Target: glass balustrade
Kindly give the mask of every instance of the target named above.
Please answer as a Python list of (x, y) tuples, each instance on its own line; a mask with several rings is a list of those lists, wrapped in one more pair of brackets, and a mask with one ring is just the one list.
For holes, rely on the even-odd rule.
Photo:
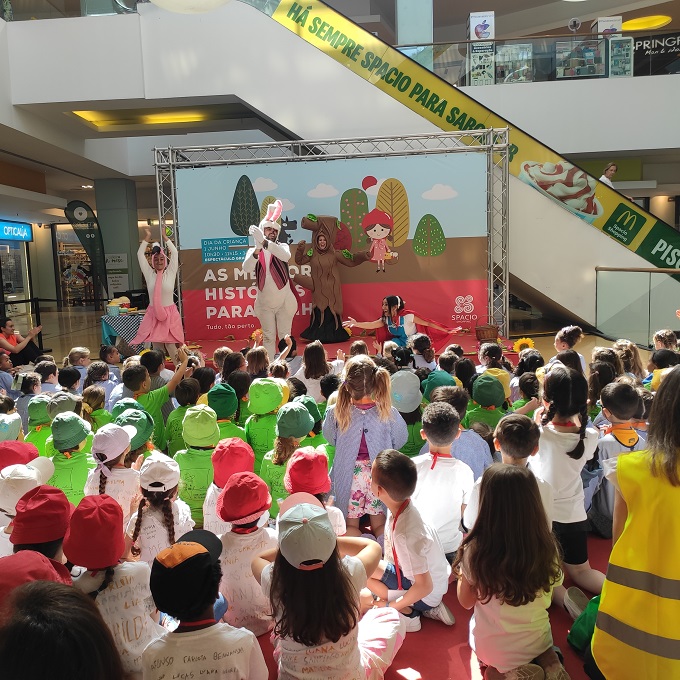
[(680, 269), (629, 269), (601, 267), (597, 269), (597, 278), (596, 326), (604, 335), (613, 339), (626, 338), (640, 345), (652, 347), (653, 343), (652, 337), (656, 330), (668, 328), (675, 329), (680, 328), (680, 321), (676, 316), (676, 311), (680, 306)]

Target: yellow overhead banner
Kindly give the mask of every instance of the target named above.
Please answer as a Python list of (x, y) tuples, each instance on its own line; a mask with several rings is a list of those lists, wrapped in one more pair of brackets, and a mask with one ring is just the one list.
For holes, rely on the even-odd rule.
[(276, 21), (415, 112), (447, 132), (492, 128), (509, 128), (509, 165), (510, 173), (576, 215), (660, 267), (669, 267), (669, 258), (680, 260), (680, 234), (676, 231), (554, 152), (430, 71), (380, 40), (319, 0), (306, 1), (282, 0), (272, 16)]

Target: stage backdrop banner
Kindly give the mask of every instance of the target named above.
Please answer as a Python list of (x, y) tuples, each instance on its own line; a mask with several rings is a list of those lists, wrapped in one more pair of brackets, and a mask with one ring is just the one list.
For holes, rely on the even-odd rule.
[[(306, 240), (305, 252), (312, 248), (312, 233), (300, 227), (303, 216), (335, 216), (341, 224), (335, 248), (346, 256), (370, 250), (373, 241), (361, 225), (367, 214), (375, 209), (388, 214), (393, 226), (384, 243), (374, 242), (375, 254), (385, 247), (396, 254), (386, 260), (386, 272), (378, 271), (374, 260), (351, 267), (339, 266), (344, 302), (343, 316), (372, 321), (381, 315), (381, 298), (390, 294), (404, 297), (408, 309), (445, 325), (473, 327), (487, 321), (488, 305), (487, 270), (487, 154), (473, 151), (440, 154), (230, 165), (177, 169), (176, 176), (178, 226), (181, 248), (181, 281), (185, 329), (189, 339), (219, 340), (231, 335), (241, 340), (260, 327), (253, 308), (257, 291), (254, 276), (243, 273), (242, 265), (249, 242), (248, 227), (261, 221), (268, 204), (279, 198), (283, 205), (279, 240), (291, 246), (290, 273), (310, 275), (310, 264), (295, 265), (296, 244)], [(292, 331), (297, 335), (310, 324), (311, 294), (299, 284), (295, 286), (301, 300)]]

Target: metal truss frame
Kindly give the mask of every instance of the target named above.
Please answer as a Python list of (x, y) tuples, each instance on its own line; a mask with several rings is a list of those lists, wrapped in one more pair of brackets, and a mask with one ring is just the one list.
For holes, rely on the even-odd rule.
[(244, 165), (340, 159), (479, 152), (487, 155), (487, 254), (489, 323), (497, 324), (501, 334), (506, 335), (508, 326), (509, 283), (508, 250), (508, 230), (509, 208), (508, 201), (509, 155), (508, 128), (394, 137), (369, 137), (334, 140), (310, 140), (196, 147), (176, 147), (154, 148), (158, 211), (161, 230), (169, 230), (170, 224), (175, 234), (175, 245), (180, 249), (180, 225), (176, 192), (176, 173), (177, 169), (229, 165)]

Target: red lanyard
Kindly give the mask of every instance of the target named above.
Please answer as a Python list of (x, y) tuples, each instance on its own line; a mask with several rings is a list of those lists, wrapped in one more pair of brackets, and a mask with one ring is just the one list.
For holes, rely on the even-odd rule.
[(439, 457), (446, 458), (452, 458), (452, 456), (449, 452), (448, 454), (442, 453), (434, 453), (430, 455), (432, 455), (433, 461), (432, 459), (432, 464), (430, 469), (434, 469), (438, 460)]
[(404, 509), (408, 506), (410, 499), (406, 499), (402, 504), (394, 517), (392, 524), (392, 534), (391, 539), (393, 558), (397, 580), (397, 589), (402, 591), (401, 571), (395, 547), (395, 532), (397, 521)]

